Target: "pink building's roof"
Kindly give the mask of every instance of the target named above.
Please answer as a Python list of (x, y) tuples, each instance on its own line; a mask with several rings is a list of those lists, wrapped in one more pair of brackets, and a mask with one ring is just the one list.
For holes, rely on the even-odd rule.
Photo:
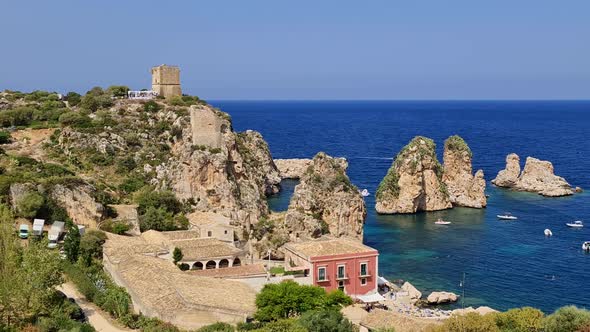
[(343, 256), (361, 254), (378, 254), (377, 250), (363, 244), (357, 240), (345, 238), (326, 238), (328, 237), (315, 240), (300, 242), (295, 242), (287, 243), (284, 247), (288, 250), (298, 254), (299, 256), (303, 256), (310, 260), (315, 257), (336, 256)]

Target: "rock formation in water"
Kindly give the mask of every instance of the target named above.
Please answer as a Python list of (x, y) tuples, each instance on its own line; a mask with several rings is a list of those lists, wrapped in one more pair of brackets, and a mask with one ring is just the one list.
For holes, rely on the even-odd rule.
[(547, 197), (555, 197), (572, 195), (575, 191), (565, 179), (554, 174), (554, 169), (552, 163), (548, 161), (544, 161), (531, 157), (527, 157), (524, 169), (520, 174), (519, 156), (513, 153), (507, 156), (506, 163), (506, 169), (500, 171), (492, 183), (499, 187), (505, 187), (520, 191), (534, 192)]
[(458, 300), (458, 296), (455, 294), (451, 292), (443, 292), (445, 291), (440, 292), (436, 291), (429, 294), (426, 300), (428, 304), (441, 304), (446, 303), (455, 302)]
[(447, 209), (452, 207), (446, 187), (442, 180), (443, 168), (436, 158), (435, 144), (431, 139), (421, 136), (417, 136), (408, 143), (399, 153), (377, 190), (376, 197), (376, 209), (378, 213), (386, 214), (405, 213), (414, 213), (420, 211), (433, 211)]
[(479, 169), (473, 176), (472, 171), (472, 153), (469, 147), (463, 139), (459, 136), (455, 135), (450, 137), (445, 141), (444, 150), (444, 170), (442, 179), (446, 186), (451, 203), (455, 206), (460, 206), (476, 208), (482, 208), (486, 206), (485, 185), (485, 181), (483, 171)]
[(310, 165), (312, 161), (311, 159), (275, 159), (274, 162), (279, 171), (281, 178), (286, 179), (299, 179)]
[(506, 166), (504, 170), (499, 171), (495, 179), (491, 180), (493, 184), (500, 187), (513, 187), (517, 184), (520, 174), (520, 159), (518, 155), (514, 153), (512, 153), (506, 156)]
[(288, 229), (291, 238), (320, 236), (325, 232), (337, 237), (344, 236), (358, 239), (362, 241), (364, 220), (366, 216), (366, 209), (364, 200), (346, 174), (347, 162), (341, 158), (334, 158), (320, 152), (313, 159), (310, 166), (306, 170), (301, 177), (300, 182), (296, 187), (284, 220), (284, 227)]

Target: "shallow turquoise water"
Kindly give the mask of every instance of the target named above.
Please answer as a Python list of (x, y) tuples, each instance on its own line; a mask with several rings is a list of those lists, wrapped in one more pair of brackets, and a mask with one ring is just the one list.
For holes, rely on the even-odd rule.
[[(505, 156), (512, 151), (518, 153), (523, 161), (529, 155), (552, 161), (557, 173), (574, 185), (590, 189), (590, 142), (586, 134), (590, 128), (590, 102), (213, 102), (231, 115), (236, 130), (254, 129), (260, 131), (268, 142), (275, 158), (311, 157), (318, 151), (349, 158), (348, 174), (357, 186), (373, 192), (391, 164), (393, 156), (416, 134), (435, 138), (441, 158), (443, 140), (454, 133), (465, 137), (474, 154), (474, 169), (483, 168), (488, 181), (488, 208), (483, 210), (463, 208), (411, 215), (384, 216), (374, 213), (374, 197), (366, 198), (368, 212), (363, 242), (380, 250), (380, 273), (389, 279), (406, 279), (425, 293), (434, 290), (461, 292), (459, 285), (463, 272), (466, 272), (465, 305), (486, 305), (500, 309), (529, 305), (549, 311), (566, 304), (585, 306), (590, 293), (590, 285), (588, 281), (590, 256), (581, 251), (582, 242), (590, 239), (590, 196), (588, 192), (565, 198), (545, 198), (531, 193), (519, 193), (493, 187), (489, 182), (504, 165)], [(269, 200), (272, 209), (285, 210), (296, 181), (283, 184), (285, 191)], [(589, 227), (578, 230), (569, 229), (563, 224), (576, 219), (585, 220)], [(508, 210), (520, 219), (514, 222), (498, 221), (496, 215)], [(454, 222), (449, 226), (438, 226), (432, 223), (439, 217)], [(549, 227), (555, 235), (551, 238), (545, 238), (542, 231)]]

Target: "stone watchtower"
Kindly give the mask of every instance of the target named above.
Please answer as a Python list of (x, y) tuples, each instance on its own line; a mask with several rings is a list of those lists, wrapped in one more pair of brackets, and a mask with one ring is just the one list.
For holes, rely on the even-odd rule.
[(180, 83), (180, 70), (178, 66), (174, 66), (160, 65), (161, 66), (152, 67), (151, 71), (152, 75), (152, 90), (162, 96), (166, 98), (174, 96), (180, 96), (182, 95)]

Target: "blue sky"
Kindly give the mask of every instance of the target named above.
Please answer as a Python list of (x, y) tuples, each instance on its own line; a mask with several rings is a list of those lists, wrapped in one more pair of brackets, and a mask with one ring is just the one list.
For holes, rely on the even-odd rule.
[(224, 1), (104, 1), (47, 1), (3, 0), (0, 12), (0, 89), (76, 91), (83, 92), (97, 85), (125, 84), (135, 89), (150, 88), (150, 66), (166, 63), (180, 66), (184, 92), (208, 99), (590, 99), (590, 0), (549, 1), (507, 0), (481, 1), (466, 0), (348, 1), (280, 1), (276, 0)]

